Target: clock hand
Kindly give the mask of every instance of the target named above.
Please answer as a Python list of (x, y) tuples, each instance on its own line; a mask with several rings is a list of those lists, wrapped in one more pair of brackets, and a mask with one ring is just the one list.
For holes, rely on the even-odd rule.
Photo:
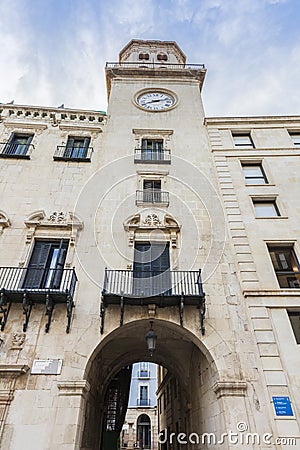
[(153, 99), (155, 100), (151, 100), (147, 102), (147, 104), (155, 102), (159, 102), (162, 100), (160, 99)]

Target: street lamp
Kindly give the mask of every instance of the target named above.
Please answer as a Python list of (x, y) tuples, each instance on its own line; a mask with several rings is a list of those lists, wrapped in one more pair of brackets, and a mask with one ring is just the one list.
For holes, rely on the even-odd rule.
[(154, 321), (150, 321), (150, 329), (145, 337), (146, 338), (147, 346), (151, 356), (152, 356), (156, 348), (157, 336), (152, 328), (153, 322)]

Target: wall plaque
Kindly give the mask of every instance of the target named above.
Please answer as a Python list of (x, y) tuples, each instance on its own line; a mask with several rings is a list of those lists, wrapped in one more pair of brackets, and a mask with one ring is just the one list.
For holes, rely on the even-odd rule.
[(49, 359), (45, 360), (37, 359), (38, 360), (34, 360), (33, 365), (31, 370), (31, 374), (37, 374), (54, 375), (58, 375), (61, 373), (62, 365), (62, 359)]
[(291, 407), (290, 398), (288, 397), (272, 397), (273, 402), (275, 410), (276, 416), (293, 416), (292, 405)]

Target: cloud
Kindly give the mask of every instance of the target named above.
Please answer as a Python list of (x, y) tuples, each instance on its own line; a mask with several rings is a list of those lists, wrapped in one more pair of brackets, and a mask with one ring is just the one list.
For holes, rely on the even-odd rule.
[(203, 93), (207, 115), (243, 115), (300, 113), (300, 98), (294, 94), (298, 89), (297, 79), (300, 79), (299, 36), (298, 15), (300, 8), (298, 0), (112, 0), (108, 2), (101, 0), (72, 0), (72, 7), (68, 0), (43, 0), (43, 8), (38, 0), (12, 0), (0, 3), (0, 25), (2, 32), (0, 36), (0, 102), (7, 102), (13, 99), (18, 103), (56, 106), (63, 103), (68, 107), (91, 109), (106, 109), (106, 96), (104, 70), (105, 62), (117, 60), (119, 52), (131, 38), (170, 40), (176, 40), (191, 62), (207, 64), (208, 71)]

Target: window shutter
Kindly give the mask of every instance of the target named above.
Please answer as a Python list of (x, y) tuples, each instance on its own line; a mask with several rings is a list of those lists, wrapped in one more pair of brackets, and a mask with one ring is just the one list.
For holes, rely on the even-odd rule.
[(13, 149), (14, 147), (13, 143), (15, 135), (15, 133), (12, 133), (10, 136), (8, 141), (6, 145), (5, 144), (4, 152), (2, 153), (8, 154), (12, 154), (14, 153)]
[(41, 288), (42, 282), (44, 276), (47, 263), (50, 254), (51, 248), (51, 243), (47, 242), (37, 241), (35, 244), (33, 252), (31, 256), (28, 268), (24, 282), (23, 287), (26, 288)]
[(60, 243), (59, 250), (57, 258), (55, 262), (55, 268), (54, 275), (51, 281), (51, 288), (54, 289), (58, 289), (60, 286), (61, 281), (67, 252), (67, 243), (63, 241), (60, 241)]
[(85, 149), (88, 149), (90, 142), (90, 137), (88, 137), (84, 138), (84, 140), (83, 145)]

